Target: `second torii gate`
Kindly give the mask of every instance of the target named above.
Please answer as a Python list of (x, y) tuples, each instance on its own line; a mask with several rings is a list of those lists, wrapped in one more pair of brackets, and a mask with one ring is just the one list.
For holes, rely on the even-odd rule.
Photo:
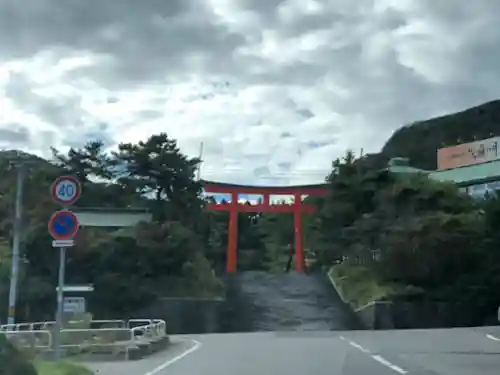
[[(294, 219), (295, 244), (296, 258), (296, 268), (297, 272), (304, 272), (305, 260), (303, 245), (303, 213), (315, 213), (316, 207), (307, 204), (303, 204), (302, 199), (303, 195), (312, 196), (323, 196), (327, 194), (327, 188), (325, 184), (313, 185), (270, 187), (263, 187), (240, 185), (228, 184), (209, 181), (201, 181), (204, 187), (205, 193), (231, 194), (231, 199), (230, 203), (208, 203), (205, 209), (213, 211), (226, 211), (230, 213), (228, 236), (227, 260), (226, 269), (228, 273), (236, 273), (237, 269), (238, 225), (238, 214), (241, 212), (255, 212), (294, 213)], [(242, 204), (238, 202), (239, 194), (263, 195), (262, 203), (256, 204)], [(270, 195), (294, 195), (294, 204), (270, 204)]]

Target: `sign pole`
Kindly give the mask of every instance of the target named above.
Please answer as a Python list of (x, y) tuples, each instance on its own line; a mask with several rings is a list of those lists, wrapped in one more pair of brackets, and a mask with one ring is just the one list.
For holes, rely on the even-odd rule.
[(54, 341), (54, 358), (57, 362), (61, 357), (61, 332), (63, 324), (63, 299), (65, 276), (66, 254), (66, 250), (65, 246), (60, 248), (59, 265), (58, 278), (57, 301), (56, 324), (55, 330)]
[[(54, 357), (55, 361), (59, 361), (62, 357), (61, 348), (61, 332), (63, 328), (63, 315), (64, 293), (66, 258), (66, 251), (67, 247), (74, 246), (74, 239), (79, 229), (79, 224), (77, 216), (67, 209), (63, 209), (54, 213), (49, 220), (48, 227), (49, 232), (54, 240), (52, 244), (54, 248), (59, 248), (59, 259), (58, 282), (57, 295), (56, 322), (54, 336)], [(82, 189), (81, 185), (78, 179), (72, 176), (61, 176), (53, 182), (50, 190), (53, 200), (58, 204), (64, 207), (72, 206), (80, 197)]]

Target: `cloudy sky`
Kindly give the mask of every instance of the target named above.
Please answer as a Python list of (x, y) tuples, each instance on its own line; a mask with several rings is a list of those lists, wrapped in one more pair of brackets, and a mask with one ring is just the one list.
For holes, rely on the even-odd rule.
[(183, 152), (196, 156), (204, 142), (202, 178), (228, 182), (272, 185), (321, 182), (333, 159), (351, 148), (368, 152), (377, 151), (396, 128), (411, 122), (458, 110), (498, 98), (500, 89), (500, 1), (493, 0), (87, 0), (0, 0), (0, 148), (16, 148), (46, 156), (51, 145), (60, 148), (80, 145), (86, 140), (100, 138), (111, 148), (121, 141), (138, 141), (153, 133), (164, 131), (178, 140)]

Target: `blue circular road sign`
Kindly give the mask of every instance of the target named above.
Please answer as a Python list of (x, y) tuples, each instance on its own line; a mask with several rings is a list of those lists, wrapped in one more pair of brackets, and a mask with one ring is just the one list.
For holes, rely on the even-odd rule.
[(56, 240), (68, 240), (72, 239), (77, 233), (79, 229), (79, 222), (77, 216), (73, 212), (66, 210), (62, 210), (54, 213), (50, 218), (48, 227), (50, 235)]

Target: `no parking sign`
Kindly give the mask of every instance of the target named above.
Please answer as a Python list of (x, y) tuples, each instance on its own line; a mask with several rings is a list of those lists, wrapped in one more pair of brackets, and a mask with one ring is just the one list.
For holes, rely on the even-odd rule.
[(72, 240), (78, 232), (79, 228), (79, 222), (77, 216), (73, 212), (66, 210), (62, 210), (54, 213), (51, 217), (49, 221), (49, 232), (53, 238), (57, 241), (61, 241)]

